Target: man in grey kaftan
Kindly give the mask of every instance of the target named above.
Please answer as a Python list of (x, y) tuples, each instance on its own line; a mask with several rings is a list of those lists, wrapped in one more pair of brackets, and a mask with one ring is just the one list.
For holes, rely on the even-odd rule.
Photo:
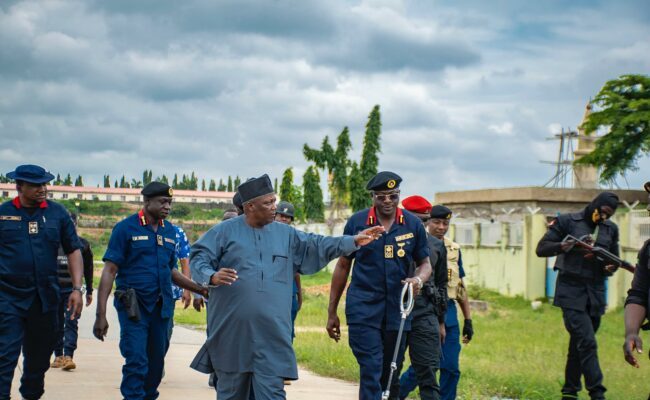
[(271, 201), (264, 210), (271, 217), (260, 226), (251, 226), (252, 219), (256, 214), (255, 205), (248, 208), (244, 185), (249, 185), (249, 180), (238, 188), (243, 195), (246, 214), (220, 223), (208, 231), (192, 246), (190, 260), (193, 279), (200, 284), (213, 284), (219, 278), (221, 270), (234, 270), (232, 279), (210, 289), (209, 298), (208, 324), (210, 336), (193, 362), (192, 367), (203, 372), (216, 371), (218, 379), (218, 400), (246, 400), (252, 384), (257, 400), (285, 399), (283, 379), (298, 379), (295, 355), (291, 339), (291, 309), (293, 273), (312, 274), (323, 268), (330, 260), (343, 255), (347, 255), (381, 235), (375, 231), (357, 236), (329, 237), (301, 232), (291, 226), (273, 221), (275, 210), (275, 196), (268, 180)]

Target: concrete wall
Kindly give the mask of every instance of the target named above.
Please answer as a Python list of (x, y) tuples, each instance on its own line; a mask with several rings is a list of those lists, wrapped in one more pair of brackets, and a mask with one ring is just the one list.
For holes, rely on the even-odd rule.
[[(480, 244), (480, 234), (474, 245), (462, 245), (462, 254), (464, 267), (467, 275), (466, 280), (468, 284), (474, 284), (497, 291), (502, 294), (512, 296), (518, 295), (530, 300), (546, 297), (547, 258), (538, 258), (535, 253), (536, 245), (546, 231), (546, 218), (542, 215), (529, 215), (524, 217), (524, 238), (522, 246), (510, 246), (507, 241), (507, 224), (502, 224), (504, 232), (501, 243), (497, 246), (486, 246)], [(620, 269), (608, 281), (608, 289), (607, 296), (609, 309), (613, 309), (624, 305), (624, 300), (631, 283), (633, 275), (627, 271)], [(617, 216), (615, 221), (619, 226), (620, 233), (621, 257), (634, 264), (637, 260), (638, 249), (629, 247), (630, 239), (630, 215), (626, 213)], [(454, 229), (450, 230), (452, 237)]]

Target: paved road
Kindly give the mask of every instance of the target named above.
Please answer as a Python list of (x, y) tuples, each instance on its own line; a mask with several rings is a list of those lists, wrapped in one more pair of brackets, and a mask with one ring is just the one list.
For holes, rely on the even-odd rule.
[[(80, 336), (75, 356), (76, 370), (69, 372), (51, 368), (46, 375), (45, 400), (111, 400), (120, 399), (119, 385), (121, 380), (121, 368), (123, 361), (118, 349), (119, 326), (111, 298), (108, 309), (109, 313), (108, 317), (110, 326), (107, 340), (101, 342), (92, 337), (92, 325), (94, 321), (95, 305), (85, 309), (80, 322)], [(160, 386), (160, 400), (177, 400), (183, 398), (190, 398), (194, 400), (216, 399), (215, 391), (207, 385), (207, 376), (189, 368), (189, 364), (204, 341), (204, 333), (181, 327), (175, 327), (171, 346), (166, 358), (166, 374)], [(317, 376), (304, 370), (299, 370), (300, 379), (287, 387), (287, 398), (291, 400), (312, 400), (353, 399), (358, 396), (358, 386), (350, 383)], [(12, 389), (12, 398), (21, 399), (18, 390), (22, 359), (15, 373)]]

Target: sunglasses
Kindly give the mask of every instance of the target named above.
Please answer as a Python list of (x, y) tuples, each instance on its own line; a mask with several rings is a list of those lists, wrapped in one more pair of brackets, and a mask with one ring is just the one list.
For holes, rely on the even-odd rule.
[(395, 201), (399, 199), (400, 193), (398, 192), (393, 192), (395, 193), (385, 194), (377, 194), (375, 193), (374, 195), (376, 199), (382, 202), (386, 200), (386, 199), (390, 199), (391, 201)]

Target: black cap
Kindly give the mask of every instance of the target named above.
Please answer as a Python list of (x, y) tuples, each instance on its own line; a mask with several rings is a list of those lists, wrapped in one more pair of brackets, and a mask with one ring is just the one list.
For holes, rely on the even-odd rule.
[(18, 181), (22, 181), (37, 184), (41, 184), (46, 183), (54, 179), (54, 175), (53, 175), (40, 166), (28, 164), (29, 165), (21, 165), (17, 167), (14, 171), (7, 173), (7, 178), (12, 179)]
[(166, 184), (161, 182), (153, 181), (145, 186), (141, 191), (141, 194), (146, 197), (166, 196), (171, 197), (173, 196), (173, 190), (170, 186)]
[(242, 204), (246, 203), (256, 198), (273, 193), (274, 191), (269, 175), (265, 174), (258, 178), (250, 179), (240, 185), (237, 189), (237, 192), (241, 195)]
[(290, 217), (293, 219), (294, 217), (295, 210), (293, 205), (289, 202), (285, 201), (282, 201), (278, 203), (276, 210), (276, 214), (279, 214)]
[(366, 189), (372, 191), (384, 191), (391, 190), (399, 188), (402, 178), (398, 175), (392, 172), (388, 171), (382, 171), (375, 175), (367, 184)]
[(452, 215), (452, 211), (450, 209), (443, 205), (436, 205), (431, 209), (430, 216), (431, 218), (442, 219), (451, 219)]
[(239, 193), (240, 192), (236, 192), (232, 200), (233, 205), (237, 208), (239, 209), (243, 208), (243, 206), (241, 196)]

